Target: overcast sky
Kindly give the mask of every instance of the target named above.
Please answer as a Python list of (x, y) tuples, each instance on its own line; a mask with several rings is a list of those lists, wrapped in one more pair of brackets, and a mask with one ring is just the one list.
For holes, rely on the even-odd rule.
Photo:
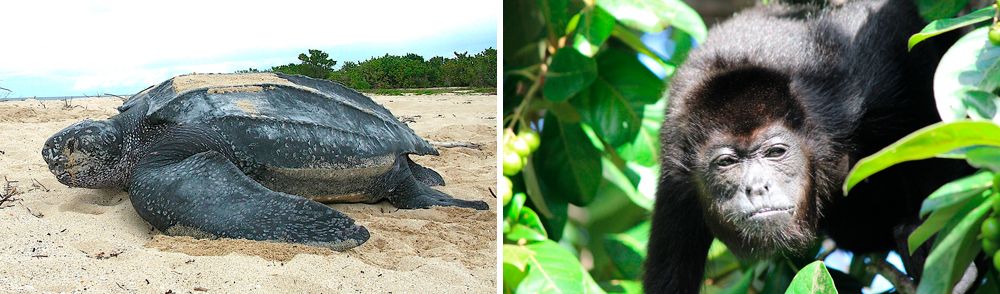
[(10, 97), (91, 95), (107, 93), (130, 94), (178, 74), (194, 72), (230, 72), (251, 67), (264, 69), (274, 65), (297, 62), (296, 56), (307, 49), (322, 49), (337, 61), (365, 59), (386, 54), (416, 53), (428, 58), (432, 56), (451, 57), (453, 51), (477, 52), (490, 47), (496, 48), (497, 23), (500, 2), (491, 0), (366, 1), (309, 1), (287, 0), (260, 3), (253, 1), (140, 1), (0, 1), (0, 77), (0, 86), (11, 90)]

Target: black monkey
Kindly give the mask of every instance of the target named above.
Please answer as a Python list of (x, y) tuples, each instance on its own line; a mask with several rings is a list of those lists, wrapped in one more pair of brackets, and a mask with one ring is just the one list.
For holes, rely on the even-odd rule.
[(670, 88), (668, 113), (661, 130), (662, 164), (644, 277), (644, 289), (651, 293), (694, 293), (701, 285), (708, 248), (713, 237), (719, 238), (737, 255), (746, 258), (764, 258), (776, 253), (799, 254), (821, 234), (829, 234), (841, 248), (857, 252), (896, 250), (903, 254), (908, 273), (919, 278), (923, 260), (906, 255), (905, 237), (919, 222), (917, 213), (923, 197), (969, 168), (959, 161), (934, 160), (906, 163), (879, 173), (854, 188), (848, 198), (839, 189), (852, 164), (912, 132), (938, 120), (931, 89), (932, 73), (947, 44), (921, 44), (908, 53), (906, 39), (924, 26), (911, 0), (883, 0), (875, 1), (853, 1), (825, 7), (809, 4), (772, 4), (749, 9), (710, 29), (707, 39), (676, 72)]

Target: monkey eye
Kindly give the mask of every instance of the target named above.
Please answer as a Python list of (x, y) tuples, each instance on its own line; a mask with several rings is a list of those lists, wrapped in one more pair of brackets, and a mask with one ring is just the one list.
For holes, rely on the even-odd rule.
[(786, 148), (785, 148), (781, 146), (775, 146), (768, 149), (765, 154), (765, 157), (772, 158), (780, 157), (786, 153)]
[(734, 157), (730, 155), (723, 155), (716, 158), (714, 162), (716, 166), (722, 167), (726, 167), (737, 163), (737, 159)]

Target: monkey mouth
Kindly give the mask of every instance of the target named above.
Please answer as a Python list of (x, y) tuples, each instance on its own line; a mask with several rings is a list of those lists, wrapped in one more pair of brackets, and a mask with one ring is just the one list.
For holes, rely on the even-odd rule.
[(785, 214), (791, 214), (794, 207), (788, 206), (786, 207), (764, 207), (757, 210), (749, 214), (749, 218), (765, 218), (775, 216), (779, 216)]

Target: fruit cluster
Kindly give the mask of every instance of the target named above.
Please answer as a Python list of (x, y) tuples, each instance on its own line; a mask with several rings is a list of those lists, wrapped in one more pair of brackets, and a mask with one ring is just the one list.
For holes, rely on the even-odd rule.
[(993, 256), (993, 262), (995, 267), (1000, 271), (1000, 254), (996, 254), (999, 249), (1000, 251), (1000, 173), (994, 177), (993, 184), (992, 206), (994, 213), (985, 220), (984, 221), (981, 226), (982, 244), (983, 251), (989, 256)]
[(540, 143), (540, 138), (538, 133), (532, 130), (520, 131), (516, 136), (510, 130), (504, 134), (504, 146), (502, 154), (502, 164), (504, 177), (498, 184), (498, 188), (503, 200), (503, 204), (507, 205), (511, 198), (513, 193), (512, 189), (513, 185), (511, 181), (508, 177), (518, 174), (527, 163), (529, 155), (537, 149)]

